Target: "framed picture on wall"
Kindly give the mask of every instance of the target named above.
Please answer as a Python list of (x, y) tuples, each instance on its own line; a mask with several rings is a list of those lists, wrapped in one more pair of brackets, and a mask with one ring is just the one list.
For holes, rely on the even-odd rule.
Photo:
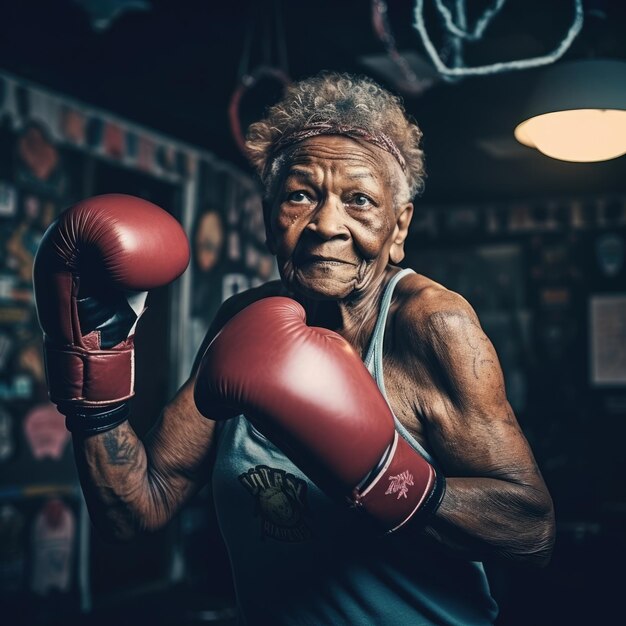
[(626, 386), (626, 293), (616, 294), (596, 295), (590, 298), (590, 373), (591, 383), (595, 386)]

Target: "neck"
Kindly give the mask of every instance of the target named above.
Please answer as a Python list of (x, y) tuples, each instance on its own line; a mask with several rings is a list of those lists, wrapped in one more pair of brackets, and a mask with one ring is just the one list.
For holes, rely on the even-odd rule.
[(303, 306), (307, 314), (307, 323), (312, 326), (320, 326), (334, 331), (342, 336), (363, 356), (375, 326), (384, 289), (393, 275), (399, 271), (397, 267), (388, 266), (364, 292), (356, 293), (353, 297), (341, 300), (331, 300), (327, 301), (304, 298), (297, 298)]

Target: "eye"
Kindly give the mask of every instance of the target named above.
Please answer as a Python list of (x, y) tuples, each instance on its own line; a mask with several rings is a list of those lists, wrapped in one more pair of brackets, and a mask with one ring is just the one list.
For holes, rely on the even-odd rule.
[(358, 192), (351, 197), (349, 203), (359, 207), (366, 207), (373, 204), (372, 200), (367, 196)]
[(303, 191), (294, 191), (287, 194), (286, 199), (288, 202), (297, 203), (302, 203), (306, 202), (310, 200), (308, 194)]

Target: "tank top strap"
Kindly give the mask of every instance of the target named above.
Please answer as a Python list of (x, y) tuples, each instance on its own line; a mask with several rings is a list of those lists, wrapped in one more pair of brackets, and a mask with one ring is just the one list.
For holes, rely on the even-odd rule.
[(399, 281), (407, 275), (415, 272), (410, 268), (405, 268), (392, 277), (392, 278), (386, 286), (382, 297), (377, 320), (364, 361), (366, 366), (376, 381), (385, 396), (382, 365), (383, 343), (387, 318), (393, 295), (396, 286)]
[[(373, 377), (384, 397), (388, 401), (384, 383), (383, 364), (383, 348), (386, 323), (394, 291), (396, 286), (400, 280), (409, 274), (416, 273), (410, 268), (405, 268), (392, 277), (386, 287), (382, 297), (377, 320), (364, 361), (367, 368)], [(396, 428), (401, 436), (418, 452), (427, 460), (433, 464), (433, 458), (407, 430), (394, 414)]]

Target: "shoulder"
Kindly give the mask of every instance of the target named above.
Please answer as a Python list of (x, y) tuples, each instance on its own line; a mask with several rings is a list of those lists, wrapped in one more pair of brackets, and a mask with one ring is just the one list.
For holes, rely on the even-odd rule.
[(401, 280), (396, 289), (396, 319), (398, 329), (406, 339), (410, 340), (411, 344), (445, 340), (453, 341), (461, 335), (465, 335), (469, 332), (482, 332), (478, 318), (470, 303), (461, 295), (420, 274), (412, 274)]
[(415, 280), (406, 283), (398, 294), (396, 326), (400, 345), (404, 355), (413, 366), (423, 365), (423, 374), (431, 377), (433, 384), (459, 406), (500, 406), (505, 399), (501, 367), (495, 349), (481, 327), (477, 315), (465, 298), (426, 278), (418, 275)]

